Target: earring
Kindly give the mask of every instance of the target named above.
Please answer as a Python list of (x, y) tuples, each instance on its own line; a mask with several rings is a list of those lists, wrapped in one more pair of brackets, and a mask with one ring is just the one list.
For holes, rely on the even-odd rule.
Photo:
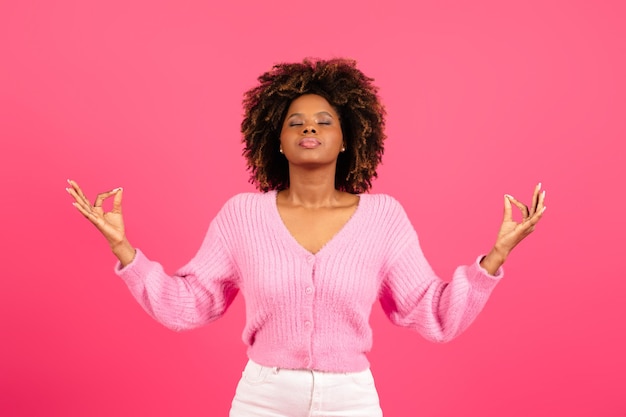
[(279, 149), (279, 151), (282, 155), (284, 153), (282, 147), (282, 145)]
[(341, 151), (342, 152), (344, 152), (346, 150), (345, 146), (342, 146)]

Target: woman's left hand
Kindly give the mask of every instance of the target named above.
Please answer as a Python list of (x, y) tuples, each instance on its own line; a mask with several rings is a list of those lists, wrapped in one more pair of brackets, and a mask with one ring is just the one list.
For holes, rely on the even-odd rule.
[[(541, 191), (541, 182), (535, 188), (532, 199), (532, 204), (530, 208), (510, 195), (504, 195), (504, 211), (503, 220), (494, 246), (490, 253), (481, 260), (481, 266), (486, 269), (489, 273), (494, 274), (507, 258), (511, 251), (527, 236), (534, 231), (536, 226), (546, 209), (544, 204), (545, 198), (545, 191)], [(521, 222), (517, 222), (513, 219), (512, 206), (515, 205), (521, 212), (523, 217)]]

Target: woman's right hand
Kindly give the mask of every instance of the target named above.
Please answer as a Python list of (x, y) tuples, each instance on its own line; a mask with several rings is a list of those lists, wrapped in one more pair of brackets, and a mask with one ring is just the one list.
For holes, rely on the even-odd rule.
[[(109, 244), (113, 252), (119, 259), (123, 266), (131, 262), (135, 254), (135, 250), (130, 244), (126, 238), (122, 212), (122, 197), (123, 191), (121, 187), (116, 189), (98, 194), (93, 204), (88, 200), (76, 182), (72, 180), (68, 180), (69, 186), (66, 190), (75, 200), (73, 204), (83, 216), (89, 220), (103, 235)], [(113, 196), (113, 205), (111, 211), (105, 212), (102, 206), (103, 201)]]

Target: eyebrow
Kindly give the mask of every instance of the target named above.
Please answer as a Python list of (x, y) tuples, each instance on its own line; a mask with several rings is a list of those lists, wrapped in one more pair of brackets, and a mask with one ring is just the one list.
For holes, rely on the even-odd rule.
[[(314, 114), (314, 116), (323, 115), (327, 115), (331, 117), (332, 118), (334, 118), (332, 114), (326, 111), (322, 111)], [(301, 113), (293, 113), (286, 118), (289, 119), (296, 116), (303, 116), (303, 114)]]

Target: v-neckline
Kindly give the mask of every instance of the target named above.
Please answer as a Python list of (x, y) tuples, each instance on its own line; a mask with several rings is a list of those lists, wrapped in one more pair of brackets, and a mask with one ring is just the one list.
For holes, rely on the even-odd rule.
[(363, 203), (363, 194), (356, 194), (359, 198), (357, 205), (354, 211), (348, 219), (334, 235), (322, 245), (318, 251), (312, 252), (303, 246), (293, 235), (283, 220), (283, 219), (278, 208), (277, 196), (278, 194), (277, 190), (272, 190), (267, 193), (272, 207), (273, 215), (277, 227), (283, 235), (285, 240), (287, 240), (295, 250), (309, 257), (319, 257), (330, 246), (334, 245), (337, 241), (341, 240), (342, 236), (347, 233), (347, 229), (351, 228), (356, 219), (361, 211)]

